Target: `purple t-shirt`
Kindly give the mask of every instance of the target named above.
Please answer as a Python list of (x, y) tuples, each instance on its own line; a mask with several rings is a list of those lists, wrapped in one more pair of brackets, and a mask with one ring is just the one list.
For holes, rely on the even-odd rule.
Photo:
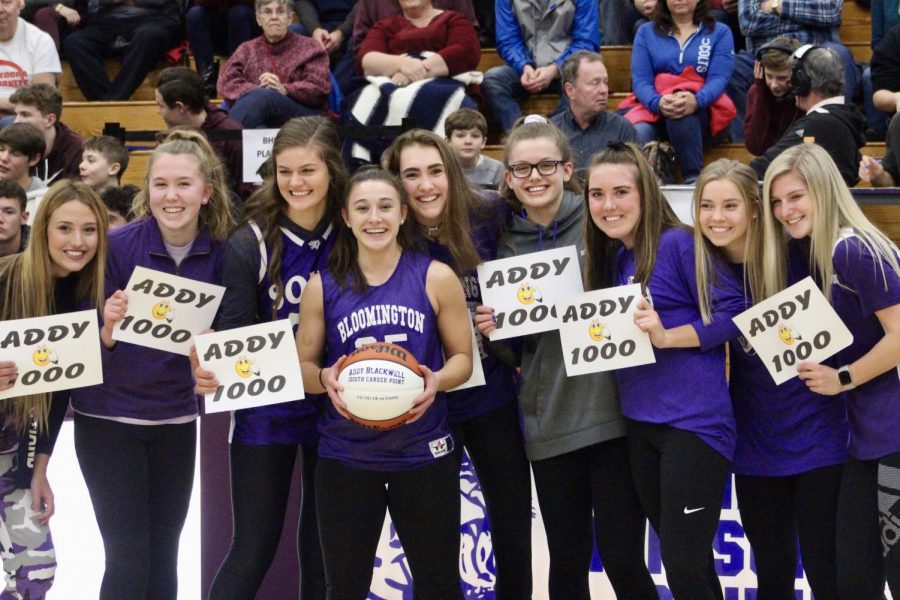
[[(419, 362), (437, 372), (443, 365), (442, 349), (437, 327), (437, 318), (426, 292), (426, 279), (431, 257), (405, 251), (390, 278), (381, 285), (368, 287), (361, 295), (347, 286), (341, 288), (327, 269), (322, 272), (324, 315), (326, 327), (326, 364), (332, 364), (342, 355), (350, 354), (360, 342), (389, 340), (407, 349)], [(432, 406), (415, 422), (384, 431), (366, 428), (345, 418), (328, 402), (319, 422), (319, 456), (336, 460), (352, 468), (376, 471), (398, 471), (421, 467), (453, 451), (453, 440), (448, 427), (445, 393), (438, 393)]]
[[(884, 335), (884, 330), (875, 313), (900, 303), (900, 275), (885, 261), (879, 260), (856, 235), (845, 231), (833, 250), (834, 278), (831, 289), (833, 306), (853, 335), (853, 343), (838, 354), (839, 364), (850, 364), (866, 354)], [(894, 368), (847, 393), (847, 409), (850, 426), (850, 455), (861, 460), (877, 459), (900, 450), (900, 368)]]
[[(696, 330), (701, 344), (699, 348), (654, 349), (657, 363), (616, 370), (623, 415), (633, 420), (667, 425), (695, 433), (707, 444), (730, 460), (735, 447), (735, 424), (725, 371), (725, 342), (739, 335), (731, 318), (743, 311), (745, 303), (742, 289), (724, 264), (717, 271), (716, 284), (711, 288), (712, 323), (704, 325), (700, 312), (694, 266), (695, 257), (692, 234), (685, 228), (671, 228), (662, 233), (658, 246), (655, 266), (646, 286), (648, 295), (664, 326), (669, 329), (688, 324)], [(635, 252), (623, 247), (619, 252), (617, 263), (617, 284), (631, 284), (635, 273)]]
[[(800, 378), (796, 377), (779, 385), (775, 384), (765, 365), (742, 336), (730, 344), (731, 373), (730, 386), (737, 429), (737, 441), (733, 461), (733, 472), (738, 475), (757, 476), (788, 476), (818, 468), (842, 463), (846, 460), (848, 431), (844, 400), (842, 396), (825, 396), (812, 392)], [(794, 284), (809, 275), (809, 252), (796, 242), (791, 242), (788, 285)], [(733, 265), (737, 281), (744, 281), (743, 265)]]

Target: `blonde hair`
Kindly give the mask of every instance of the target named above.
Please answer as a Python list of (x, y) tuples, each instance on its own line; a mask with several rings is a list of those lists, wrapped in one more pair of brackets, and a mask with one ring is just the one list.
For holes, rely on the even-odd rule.
[(163, 142), (155, 148), (150, 157), (148, 166), (141, 190), (135, 197), (132, 210), (135, 218), (143, 218), (151, 216), (149, 204), (149, 182), (155, 161), (163, 154), (195, 156), (199, 164), (199, 169), (207, 184), (212, 185), (212, 193), (208, 202), (200, 208), (199, 222), (206, 226), (213, 240), (225, 241), (235, 224), (230, 196), (226, 183), (226, 177), (221, 162), (205, 136), (197, 131), (189, 129), (174, 129), (166, 135)]
[(777, 157), (767, 169), (763, 185), (764, 197), (764, 223), (766, 244), (763, 251), (764, 297), (768, 297), (783, 290), (787, 284), (787, 249), (785, 232), (782, 224), (775, 219), (772, 208), (771, 186), (775, 179), (787, 173), (794, 173), (805, 180), (814, 209), (813, 227), (810, 236), (810, 271), (818, 274), (822, 291), (830, 301), (834, 270), (832, 257), (835, 245), (840, 239), (842, 229), (851, 228), (862, 244), (879, 263), (886, 289), (887, 283), (884, 267), (885, 261), (900, 275), (897, 246), (883, 233), (871, 223), (857, 205), (832, 158), (822, 147), (811, 143), (805, 143), (790, 148)]
[[(85, 183), (64, 179), (53, 184), (43, 197), (33, 221), (28, 244), (23, 253), (6, 257), (0, 261), (0, 277), (5, 283), (0, 318), (8, 320), (48, 316), (54, 314), (57, 308), (54, 304), (55, 279), (52, 272), (53, 264), (50, 255), (48, 239), (49, 221), (56, 210), (68, 202), (77, 201), (85, 204), (92, 212), (97, 223), (98, 241), (95, 255), (78, 274), (78, 283), (76, 289), (76, 300), (88, 302), (91, 307), (100, 308), (105, 300), (104, 280), (107, 249), (108, 214), (106, 207), (94, 191)], [(33, 417), (40, 428), (46, 428), (49, 409), (50, 394), (37, 394), (14, 398), (10, 411), (16, 418), (20, 430), (25, 430)]]
[(746, 296), (749, 287), (751, 297), (762, 297), (762, 265), (763, 231), (759, 186), (756, 174), (749, 166), (730, 159), (722, 158), (708, 165), (700, 172), (694, 191), (693, 200), (695, 263), (695, 273), (698, 291), (699, 306), (704, 322), (710, 322), (712, 312), (710, 290), (715, 281), (714, 259), (726, 260), (722, 251), (711, 244), (704, 236), (699, 225), (700, 206), (706, 185), (715, 181), (728, 181), (737, 187), (745, 204), (748, 223), (744, 246), (744, 287)]

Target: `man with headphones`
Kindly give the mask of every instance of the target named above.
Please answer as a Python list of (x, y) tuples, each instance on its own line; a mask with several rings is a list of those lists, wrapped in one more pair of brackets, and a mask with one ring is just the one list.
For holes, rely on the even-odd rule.
[(854, 105), (845, 103), (843, 66), (839, 55), (831, 49), (808, 44), (795, 50), (790, 58), (791, 72), (790, 82), (796, 105), (805, 114), (788, 128), (778, 141), (762, 155), (751, 161), (750, 165), (762, 180), (768, 166), (772, 160), (787, 148), (805, 142), (814, 142), (825, 148), (833, 158), (848, 186), (854, 186), (859, 181), (858, 170), (861, 155), (859, 149), (867, 142), (864, 133), (866, 125), (865, 117)]
[(745, 145), (752, 154), (759, 156), (777, 142), (794, 121), (803, 116), (804, 112), (796, 106), (790, 84), (791, 73), (790, 58), (801, 43), (795, 39), (780, 36), (756, 50), (754, 69), (754, 82), (748, 93), (746, 111), (744, 119), (744, 135)]

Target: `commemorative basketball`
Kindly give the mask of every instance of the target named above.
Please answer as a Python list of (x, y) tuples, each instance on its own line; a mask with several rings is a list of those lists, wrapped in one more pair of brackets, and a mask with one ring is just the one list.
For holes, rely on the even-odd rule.
[(345, 403), (353, 421), (364, 426), (381, 430), (394, 428), (408, 420), (413, 400), (424, 390), (424, 379), (417, 360), (409, 351), (393, 343), (378, 342), (364, 346), (351, 353), (342, 364), (337, 380), (345, 390), (339, 394)]

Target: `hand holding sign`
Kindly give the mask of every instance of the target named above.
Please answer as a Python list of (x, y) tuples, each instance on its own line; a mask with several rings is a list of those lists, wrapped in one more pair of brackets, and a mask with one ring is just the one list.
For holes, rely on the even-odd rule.
[(559, 329), (567, 376), (574, 376), (646, 364), (655, 362), (655, 356), (648, 335), (642, 331), (635, 321), (636, 308), (641, 297), (640, 285), (633, 284), (594, 291), (563, 299), (556, 304), (557, 313), (561, 315)]
[(208, 329), (212, 323), (224, 292), (222, 287), (140, 267), (136, 267), (124, 291), (119, 290), (108, 300), (104, 308), (104, 317), (114, 321), (111, 339), (189, 356), (192, 336)]
[[(811, 278), (807, 278), (753, 307), (733, 319), (744, 336), (763, 361), (776, 384), (780, 384), (798, 375), (798, 364), (804, 364), (807, 368), (832, 356), (852, 343), (852, 335)], [(823, 369), (813, 369), (816, 374), (821, 374)]]
[(575, 245), (565, 247), (487, 262), (478, 266), (478, 274), (484, 306), (493, 308), (493, 323), (487, 324), (485, 316), (491, 309), (482, 309), (476, 316), (476, 324), (483, 335), (489, 335), (489, 339), (497, 340), (557, 329), (556, 301), (571, 295), (584, 292)]

